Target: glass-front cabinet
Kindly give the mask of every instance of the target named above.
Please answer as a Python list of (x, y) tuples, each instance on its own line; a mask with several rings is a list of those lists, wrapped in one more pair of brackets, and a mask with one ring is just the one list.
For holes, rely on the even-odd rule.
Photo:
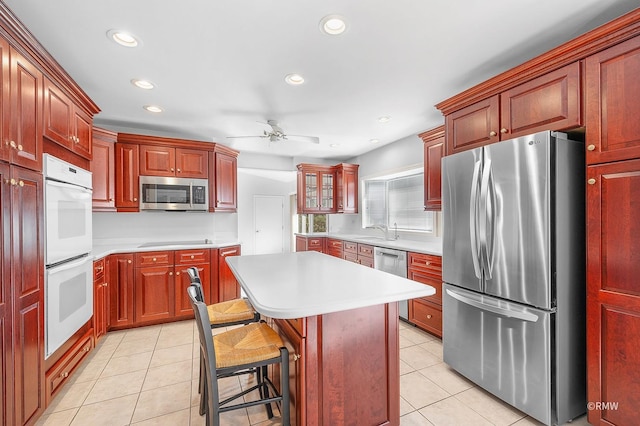
[(312, 213), (331, 212), (335, 210), (334, 199), (335, 201), (335, 172), (331, 166), (326, 166), (306, 164), (300, 164), (298, 167), (298, 213)]

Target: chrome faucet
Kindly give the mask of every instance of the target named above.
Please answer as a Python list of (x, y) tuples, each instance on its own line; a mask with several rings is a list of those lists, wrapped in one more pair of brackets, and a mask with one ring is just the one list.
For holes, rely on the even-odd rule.
[(392, 240), (397, 240), (399, 237), (397, 229), (397, 223), (394, 223), (395, 233), (394, 237), (390, 238), (389, 234), (389, 230), (387, 226), (383, 225), (377, 225), (367, 226), (367, 229), (377, 229), (383, 232), (384, 234), (384, 239), (389, 241)]

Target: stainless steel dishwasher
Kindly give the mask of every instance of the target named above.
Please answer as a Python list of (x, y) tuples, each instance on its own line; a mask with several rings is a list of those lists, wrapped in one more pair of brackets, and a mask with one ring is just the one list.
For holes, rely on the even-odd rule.
[[(374, 268), (391, 274), (407, 278), (407, 255), (406, 251), (392, 249), (379, 247), (375, 247), (374, 254)], [(408, 300), (399, 301), (399, 315), (401, 319), (408, 321)]]

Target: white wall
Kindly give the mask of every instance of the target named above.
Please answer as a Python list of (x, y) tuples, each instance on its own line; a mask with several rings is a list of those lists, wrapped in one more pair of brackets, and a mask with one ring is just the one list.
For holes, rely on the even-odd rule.
[(279, 195), (284, 197), (284, 213), (287, 217), (284, 221), (283, 252), (290, 252), (291, 222), (288, 217), (290, 209), (289, 194), (296, 192), (296, 175), (295, 171), (270, 170), (238, 167), (238, 228), (239, 238), (242, 244), (242, 254), (254, 254), (254, 208), (254, 195)]

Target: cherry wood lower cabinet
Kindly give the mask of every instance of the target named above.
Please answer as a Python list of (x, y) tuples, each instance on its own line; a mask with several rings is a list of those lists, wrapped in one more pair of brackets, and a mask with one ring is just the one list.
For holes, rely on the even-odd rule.
[(190, 250), (175, 251), (175, 318), (177, 319), (193, 317), (194, 315), (190, 300), (187, 293), (187, 289), (191, 283), (187, 270), (189, 267), (197, 267), (202, 284), (205, 301), (209, 305), (211, 298), (211, 272), (210, 249), (192, 249)]
[(91, 331), (84, 336), (51, 368), (47, 372), (45, 381), (46, 397), (46, 404), (48, 406), (62, 386), (72, 375), (94, 347), (93, 331)]
[(374, 246), (348, 241), (343, 241), (343, 259), (369, 267), (374, 268)]
[(429, 285), (435, 288), (436, 293), (432, 296), (411, 300), (409, 304), (409, 321), (420, 328), (437, 336), (442, 338), (442, 261), (440, 256), (409, 252), (408, 257), (408, 277), (409, 279)]
[(134, 310), (134, 322), (138, 325), (173, 318), (175, 309), (174, 265), (174, 253), (170, 251), (160, 251), (156, 252), (135, 253)]
[(639, 395), (640, 391), (640, 279), (640, 262), (638, 258), (640, 251), (640, 168), (640, 159), (631, 160), (587, 167), (587, 350), (588, 402), (596, 404), (588, 412), (589, 423), (596, 425), (640, 425)]
[(296, 235), (296, 252), (305, 251), (312, 251), (325, 252), (326, 238), (324, 237), (310, 236)]
[(326, 240), (326, 253), (335, 257), (343, 258), (343, 241), (338, 239), (328, 238)]
[[(366, 425), (399, 425), (400, 411), (398, 305), (394, 303), (374, 306), (293, 320), (268, 320), (280, 334), (289, 350), (290, 366), (291, 424), (301, 426), (351, 424)], [(279, 384), (279, 373), (276, 367), (271, 376)]]
[(114, 329), (130, 327), (134, 324), (134, 266), (133, 264), (134, 256), (131, 252), (127, 254), (117, 254), (109, 256), (109, 297), (110, 327)]
[(94, 262), (94, 271), (93, 275), (94, 285), (94, 311), (93, 320), (94, 336), (97, 342), (109, 330), (109, 322), (110, 318), (109, 311), (109, 293), (108, 282), (109, 258), (102, 258)]
[(241, 253), (241, 248), (238, 244), (237, 246), (231, 246), (218, 249), (218, 298), (217, 302), (221, 302), (238, 298), (240, 297), (240, 287), (235, 276), (225, 261), (226, 257), (233, 256), (239, 256)]

